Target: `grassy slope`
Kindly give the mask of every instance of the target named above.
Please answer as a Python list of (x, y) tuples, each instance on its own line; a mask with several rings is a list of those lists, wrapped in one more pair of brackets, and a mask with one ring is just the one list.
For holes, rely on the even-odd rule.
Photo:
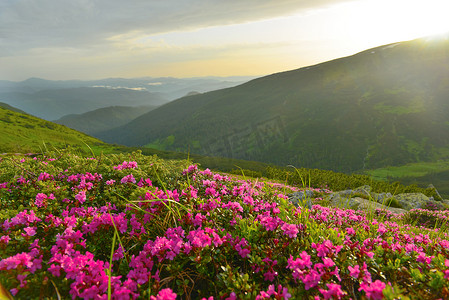
[(87, 144), (91, 148), (107, 152), (113, 148), (96, 139), (64, 126), (40, 119), (29, 115), (16, 112), (0, 107), (0, 152), (42, 152), (47, 147), (65, 148), (67, 146), (71, 146), (75, 148), (83, 149), (84, 151), (88, 150)]
[(438, 43), (419, 40), (397, 44), (393, 47), (386, 46), (373, 49), (348, 57), (309, 67), (260, 78), (236, 87), (184, 98), (167, 104), (140, 117), (119, 129), (100, 135), (104, 140), (129, 145), (158, 145), (163, 149), (187, 151), (188, 146), (191, 152), (269, 162), (283, 165), (292, 164), (298, 167), (318, 168), (349, 172), (358, 170), (447, 158), (449, 154), (444, 150), (449, 144), (449, 126), (445, 123), (449, 114), (449, 106), (446, 101), (449, 90), (449, 42), (443, 41)]
[(25, 112), (10, 105), (2, 102), (0, 102), (0, 107), (16, 112), (26, 114)]
[(435, 186), (441, 195), (445, 198), (449, 198), (449, 161), (439, 161), (437, 162), (426, 162), (406, 164), (406, 165), (395, 167), (387, 167), (366, 171), (367, 174), (377, 180), (381, 180), (398, 181), (406, 185), (415, 184), (421, 187), (426, 187), (431, 184)]

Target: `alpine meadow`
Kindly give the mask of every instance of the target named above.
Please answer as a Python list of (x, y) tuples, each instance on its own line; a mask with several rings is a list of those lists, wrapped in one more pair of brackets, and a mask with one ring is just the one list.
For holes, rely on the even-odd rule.
[(276, 0), (106, 1), (0, 0), (0, 300), (26, 299), (44, 300), (76, 299), (109, 300), (294, 300), (449, 300), (449, 47), (448, 2), (444, 0), (411, 1), (403, 0)]

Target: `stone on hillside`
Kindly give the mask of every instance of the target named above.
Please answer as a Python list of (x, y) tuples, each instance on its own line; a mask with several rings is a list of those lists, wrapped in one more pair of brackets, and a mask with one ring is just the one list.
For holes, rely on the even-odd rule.
[(421, 193), (404, 193), (394, 196), (394, 197), (404, 209), (408, 210), (420, 208), (424, 208), (429, 201), (430, 201), (429, 197)]
[(390, 211), (397, 214), (405, 213), (406, 210), (398, 208), (389, 207), (379, 203), (365, 199), (360, 197), (349, 198), (345, 198), (335, 193), (329, 200), (331, 206), (340, 208), (344, 209), (348, 209), (359, 210), (369, 212), (375, 211), (377, 209), (381, 209)]
[(442, 200), (443, 198), (440, 194), (436, 188), (433, 184), (429, 184), (427, 188), (433, 189), (438, 198)]
[(392, 198), (392, 194), (388, 192), (389, 193), (372, 193), (371, 196), (373, 199), (374, 200), (379, 203), (382, 204), (386, 203), (388, 199)]
[(312, 204), (311, 199), (316, 194), (311, 190), (307, 190), (303, 191), (300, 191), (287, 195), (290, 201), (297, 207), (300, 205), (303, 207), (307, 207), (310, 209), (312, 208)]
[(369, 185), (366, 185), (359, 187), (353, 190), (353, 194), (357, 193), (358, 194), (362, 194), (366, 196), (370, 196), (371, 192), (371, 187)]
[(357, 200), (357, 198), (355, 198), (345, 197), (338, 193), (334, 193), (325, 198), (329, 201), (329, 202), (331, 206), (336, 207), (338, 207), (344, 209), (351, 209), (356, 210), (360, 204)]

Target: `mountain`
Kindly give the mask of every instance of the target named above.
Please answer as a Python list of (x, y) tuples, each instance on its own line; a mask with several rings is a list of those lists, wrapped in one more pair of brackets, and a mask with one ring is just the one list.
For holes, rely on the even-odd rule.
[(77, 87), (79, 88), (55, 89), (43, 90), (31, 93), (8, 93), (0, 94), (0, 100), (16, 107), (38, 117), (48, 120), (54, 120), (68, 114), (80, 114), (100, 108), (117, 105), (128, 106), (158, 106), (169, 101), (157, 94), (144, 91), (125, 89), (111, 89), (99, 87)]
[(104, 143), (99, 140), (61, 125), (46, 121), (30, 115), (16, 112), (0, 106), (0, 153), (9, 152), (18, 152), (22, 153), (33, 152), (42, 152), (45, 148), (50, 149), (54, 148), (61, 149), (67, 146), (85, 151), (89, 151), (88, 146), (93, 149), (108, 148)]
[(142, 106), (136, 107), (116, 106), (107, 107), (98, 109), (82, 114), (72, 114), (64, 116), (54, 122), (85, 133), (94, 137), (99, 132), (107, 130), (124, 125), (143, 114), (144, 114), (156, 108), (156, 106)]
[(361, 52), (354, 55), (299, 69), (259, 78), (239, 86), (182, 98), (162, 106), (117, 129), (98, 135), (105, 141), (129, 145), (144, 145), (163, 149), (268, 162), (278, 164), (349, 172), (420, 161), (432, 161), (449, 158), (449, 38), (436, 39), (420, 39), (386, 45)]

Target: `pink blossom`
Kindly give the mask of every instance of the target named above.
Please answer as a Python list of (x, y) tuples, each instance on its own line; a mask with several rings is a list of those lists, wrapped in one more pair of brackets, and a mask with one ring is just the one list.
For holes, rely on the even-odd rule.
[(183, 175), (184, 175), (188, 174), (193, 173), (198, 170), (198, 169), (197, 165), (190, 165), (188, 168), (183, 171)]
[(364, 282), (360, 284), (359, 292), (360, 291), (364, 290), (368, 299), (378, 300), (381, 300), (383, 297), (383, 290), (386, 286), (387, 285), (379, 280), (377, 280), (374, 282), (369, 284)]
[(34, 202), (36, 206), (40, 208), (41, 207), (46, 206), (45, 203), (46, 201), (45, 200), (47, 199), (47, 195), (46, 195), (42, 193), (38, 193), (36, 196), (35, 201), (36, 202)]
[(81, 203), (82, 205), (86, 200), (86, 191), (83, 190), (81, 191), (76, 195), (75, 194), (75, 199)]
[(36, 233), (35, 227), (26, 227), (27, 228), (24, 228), (25, 233), (26, 231), (26, 235), (30, 236), (34, 236)]
[(328, 257), (324, 258), (323, 259), (324, 266), (329, 268), (335, 265), (334, 261), (330, 258), (326, 258)]
[(350, 276), (355, 277), (353, 278), (358, 278), (358, 277), (360, 273), (360, 266), (359, 265), (353, 266), (355, 267), (348, 266), (348, 270), (350, 271)]
[(127, 175), (122, 178), (121, 181), (122, 184), (131, 183), (136, 183), (136, 181), (133, 175), (131, 174), (129, 175)]
[(263, 274), (264, 275), (264, 279), (265, 281), (269, 281), (273, 282), (275, 278), (278, 274), (278, 273), (272, 270), (270, 270)]
[(419, 252), (419, 254), (417, 258), (416, 259), (417, 263), (418, 262), (429, 264), (431, 263), (433, 256), (425, 256), (427, 255), (423, 252)]
[(325, 285), (327, 286), (329, 290), (319, 289), (319, 290), (323, 295), (325, 300), (326, 299), (341, 299), (346, 293), (342, 290), (340, 284), (328, 283)]
[(150, 299), (153, 300), (174, 300), (177, 298), (177, 294), (173, 292), (170, 288), (166, 288), (159, 291), (159, 293), (155, 296), (151, 296)]
[(346, 231), (348, 235), (354, 235), (356, 233), (354, 229), (352, 228), (354, 227), (348, 227), (350, 228), (346, 228)]
[(134, 169), (138, 167), (138, 166), (137, 162), (133, 161), (127, 162), (128, 161), (124, 161), (121, 165), (114, 166), (113, 168), (116, 170), (130, 169)]
[(284, 232), (284, 234), (291, 238), (296, 238), (297, 235), (299, 231), (296, 225), (295, 224), (291, 224), (285, 223), (281, 226), (281, 228)]
[(321, 279), (321, 275), (316, 271), (315, 270), (311, 270), (308, 274), (304, 276), (303, 280), (302, 280), (305, 285), (305, 289), (308, 290), (312, 288), (316, 287)]
[(0, 237), (0, 241), (1, 243), (5, 243), (7, 245), (11, 239), (8, 235), (3, 235), (5, 236)]

